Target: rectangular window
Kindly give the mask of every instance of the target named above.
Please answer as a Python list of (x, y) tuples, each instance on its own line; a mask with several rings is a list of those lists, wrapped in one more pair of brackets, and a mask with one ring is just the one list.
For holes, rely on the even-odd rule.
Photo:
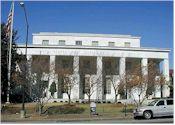
[(86, 75), (85, 78), (85, 84), (84, 88), (85, 86), (84, 91), (85, 93), (89, 93), (91, 88), (90, 87), (90, 75)]
[(64, 68), (64, 69), (69, 67), (69, 61), (67, 60), (62, 60), (62, 68)]
[(108, 42), (108, 46), (112, 47), (115, 46), (115, 42)]
[(59, 45), (65, 45), (65, 40), (59, 40)]
[(167, 105), (173, 105), (173, 100), (167, 100)]
[(92, 68), (91, 67), (90, 64), (90, 60), (84, 60), (83, 63), (83, 68), (88, 69)]
[(76, 45), (82, 45), (82, 41), (76, 41)]
[(43, 40), (42, 43), (42, 45), (49, 45), (49, 40)]
[(132, 62), (126, 62), (126, 70), (128, 71), (132, 70)]
[(106, 78), (106, 94), (111, 94), (111, 79), (110, 78)]
[(157, 107), (158, 106), (164, 105), (164, 100), (160, 101), (157, 103)]
[(92, 41), (92, 46), (98, 46), (98, 41)]
[(130, 47), (130, 42), (125, 42), (125, 47)]
[(111, 69), (112, 67), (112, 62), (111, 61), (107, 61), (106, 60), (105, 65), (107, 69)]

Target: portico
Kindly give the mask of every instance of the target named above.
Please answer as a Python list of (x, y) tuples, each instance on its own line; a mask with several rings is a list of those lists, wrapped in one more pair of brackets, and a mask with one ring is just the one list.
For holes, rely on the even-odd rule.
[[(33, 56), (41, 56), (43, 55), (49, 57), (49, 76), (50, 76), (49, 80), (49, 84), (48, 89), (52, 82), (56, 82), (59, 86), (57, 70), (58, 66), (60, 60), (63, 60), (63, 57), (67, 57), (68, 61), (68, 65), (73, 69), (72, 75), (76, 76), (76, 81), (77, 83), (72, 90), (72, 95), (71, 97), (73, 101), (87, 100), (87, 96), (83, 93), (83, 86), (81, 72), (85, 74), (91, 74), (91, 77), (97, 77), (100, 79), (97, 84), (96, 89), (91, 98), (93, 100), (98, 100), (100, 101), (105, 100), (114, 101), (114, 92), (111, 85), (111, 90), (109, 90), (109, 93), (106, 93), (104, 88), (106, 85), (105, 78), (107, 77), (107, 73), (105, 77), (103, 75), (105, 63), (105, 59), (108, 60), (107, 58), (111, 58), (111, 65), (114, 69), (114, 74), (108, 74), (113, 76), (113, 80), (118, 80), (118, 77), (125, 74), (128, 67), (127, 64), (136, 63), (131, 60), (137, 60), (142, 66), (147, 67), (149, 60), (155, 59), (156, 60), (161, 60), (163, 63), (163, 67), (162, 67), (164, 75), (165, 75), (168, 81), (169, 77), (169, 61), (168, 54), (170, 50), (166, 49), (147, 48), (131, 47), (119, 47), (95, 46), (55, 46), (49, 45), (51, 46), (35, 45), (29, 45), (27, 49), (28, 53), (28, 59), (32, 59)], [(57, 91), (54, 95), (54, 100), (60, 101), (61, 100), (66, 100), (67, 98), (66, 94), (57, 89)], [(169, 90), (168, 86), (164, 86), (163, 94), (164, 98), (169, 96)], [(18, 53), (25, 53), (25, 46), (22, 45), (18, 47)], [(90, 70), (86, 72), (83, 70), (83, 64), (80, 63), (86, 63), (86, 65)], [(148, 69), (142, 69), (143, 74), (148, 74)], [(50, 92), (47, 90), (47, 97), (50, 97)], [(127, 63), (131, 61), (133, 63)], [(64, 64), (66, 65), (66, 61)]]

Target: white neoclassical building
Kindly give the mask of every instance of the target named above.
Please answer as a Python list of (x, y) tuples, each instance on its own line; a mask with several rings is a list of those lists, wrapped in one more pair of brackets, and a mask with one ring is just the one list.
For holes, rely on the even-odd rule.
[[(57, 86), (57, 92), (55, 92), (52, 100), (59, 101), (64, 101), (68, 99), (67, 95), (58, 88), (59, 84), (63, 84), (59, 78), (57, 73), (57, 69), (60, 65), (62, 68), (67, 67), (72, 67), (73, 71), (72, 74), (76, 76), (77, 83), (72, 89), (71, 99), (74, 101), (86, 100), (88, 98), (84, 92), (86, 79), (91, 73), (90, 77), (95, 77), (99, 76), (101, 80), (100, 80), (98, 84), (101, 85), (94, 88), (95, 90), (91, 97), (92, 100), (99, 100), (114, 101), (114, 90), (108, 78), (112, 77), (114, 81), (119, 80), (119, 75), (125, 74), (126, 70), (130, 69), (137, 61), (143, 66), (148, 66), (149, 61), (155, 61), (157, 64), (157, 68), (161, 68), (168, 81), (169, 79), (169, 49), (140, 47), (140, 41), (141, 37), (137, 37), (129, 35), (105, 34), (99, 34), (77, 33), (67, 33), (45, 32), (39, 33), (33, 33), (33, 41), (32, 45), (28, 45), (27, 51), (27, 55), (28, 59), (32, 61), (36, 56), (46, 57), (44, 58), (51, 66), (48, 65), (49, 73), (47, 74), (51, 77), (48, 80), (48, 89), (52, 83), (55, 82)], [(164, 98), (169, 96), (169, 90), (168, 86), (164, 86), (163, 93)], [(25, 45), (18, 45), (18, 53), (25, 53)], [(156, 91), (153, 96), (156, 97), (160, 97), (160, 91)], [(85, 67), (90, 70), (86, 72), (82, 69)], [(51, 92), (47, 91), (47, 97), (50, 97)], [(131, 98), (128, 94), (127, 99)], [(144, 73), (148, 73), (148, 71), (144, 71)], [(84, 75), (80, 75), (83, 71)], [(104, 70), (106, 75), (103, 74)], [(118, 98), (121, 99), (120, 95)]]

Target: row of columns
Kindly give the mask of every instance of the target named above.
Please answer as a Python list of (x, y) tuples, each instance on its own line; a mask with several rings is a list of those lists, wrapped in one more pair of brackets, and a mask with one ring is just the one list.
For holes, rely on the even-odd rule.
[[(80, 95), (82, 93), (79, 86), (80, 81), (79, 68), (79, 56), (74, 56), (73, 61), (73, 65), (74, 69), (73, 74), (76, 79), (77, 84), (76, 85), (73, 89), (72, 91), (74, 94), (73, 98), (79, 99)], [(99, 100), (103, 100), (103, 94), (102, 77), (102, 62), (102, 58), (103, 57), (99, 56), (97, 58), (97, 75), (101, 80), (98, 81), (97, 88), (97, 99)], [(49, 87), (55, 80), (55, 55), (51, 55), (50, 58), (50, 72)], [(126, 59), (125, 57), (121, 57), (119, 61), (119, 74), (120, 76), (125, 75), (126, 65)], [(169, 78), (169, 63), (168, 59), (164, 59), (163, 64), (163, 73), (165, 77), (166, 75), (166, 79), (168, 82)], [(142, 72), (144, 75), (148, 74), (148, 59), (146, 58), (142, 58), (141, 62), (141, 66), (145, 68), (142, 68)], [(164, 97), (165, 97), (169, 96), (168, 87), (166, 87), (168, 86), (164, 87), (163, 96)], [(28, 56), (28, 59), (32, 57), (30, 56)], [(49, 92), (48, 91), (47, 96), (49, 96)]]

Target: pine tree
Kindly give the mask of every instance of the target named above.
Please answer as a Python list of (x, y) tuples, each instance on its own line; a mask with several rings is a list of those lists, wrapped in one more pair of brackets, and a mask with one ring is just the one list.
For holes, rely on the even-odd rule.
[[(5, 23), (2, 23), (1, 26), (1, 102), (6, 102), (7, 95), (8, 79), (8, 50), (9, 39), (6, 35), (6, 31), (7, 32)], [(18, 60), (20, 60), (20, 56), (17, 53), (15, 41), (18, 39), (17, 34), (18, 33), (17, 30), (13, 30), (12, 43), (12, 54), (11, 69), (11, 73), (12, 75), (15, 71), (16, 63), (14, 63)], [(12, 90), (15, 86), (15, 84), (13, 80), (11, 78), (11, 83), (10, 90)]]
[(51, 92), (51, 96), (54, 97), (54, 93), (56, 92), (56, 86), (55, 82), (53, 82), (50, 87), (49, 91)]

